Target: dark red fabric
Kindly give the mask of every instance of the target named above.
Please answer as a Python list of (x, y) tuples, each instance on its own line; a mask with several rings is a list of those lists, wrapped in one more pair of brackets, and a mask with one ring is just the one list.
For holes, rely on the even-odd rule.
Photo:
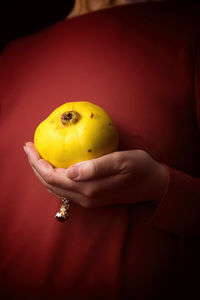
[[(0, 59), (1, 125), (1, 196), (0, 223), (0, 277), (1, 299), (60, 299), (157, 299), (183, 299), (185, 294), (190, 300), (198, 290), (199, 278), (195, 272), (199, 270), (200, 188), (200, 148), (199, 127), (200, 123), (199, 102), (199, 72), (200, 68), (198, 11), (188, 4), (181, 7), (172, 3), (130, 5), (104, 10), (58, 23), (34, 35), (20, 39), (10, 44), (3, 52)], [(128, 200), (124, 198), (124, 205), (93, 209), (85, 209), (73, 203), (70, 212), (71, 216), (67, 224), (60, 224), (53, 218), (60, 206), (60, 202), (48, 193), (34, 175), (29, 166), (22, 147), (25, 142), (33, 139), (34, 131), (38, 124), (54, 109), (65, 102), (87, 100), (99, 105), (109, 113), (118, 127), (120, 138), (120, 150), (141, 148), (147, 151), (158, 161), (169, 167), (169, 185), (158, 207), (144, 203), (130, 204), (130, 199), (137, 203), (133, 192)]]

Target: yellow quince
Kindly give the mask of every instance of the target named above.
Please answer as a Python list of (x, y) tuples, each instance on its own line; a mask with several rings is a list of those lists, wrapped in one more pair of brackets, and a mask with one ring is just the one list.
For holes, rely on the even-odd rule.
[(117, 150), (118, 148), (118, 134), (115, 126), (109, 115), (100, 107), (90, 102), (82, 101), (78, 102), (69, 102), (62, 105), (53, 111), (44, 121), (40, 123), (35, 132), (34, 139), (34, 144), (40, 155), (43, 158), (53, 165), (54, 167), (67, 168), (71, 165), (81, 161), (99, 157)]

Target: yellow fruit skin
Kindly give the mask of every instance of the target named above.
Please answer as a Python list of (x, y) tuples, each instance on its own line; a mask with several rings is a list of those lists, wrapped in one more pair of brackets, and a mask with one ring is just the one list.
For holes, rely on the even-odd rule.
[[(40, 123), (35, 132), (34, 141), (35, 146), (41, 156), (55, 167), (63, 168), (67, 168), (71, 165), (81, 161), (99, 157), (117, 150), (118, 148), (118, 134), (115, 126), (109, 115), (100, 107), (90, 102), (82, 101), (80, 102), (69, 102), (64, 104), (53, 111), (44, 121)], [(73, 123), (73, 119), (69, 121), (64, 125), (61, 120), (64, 113), (74, 111), (78, 113), (80, 118)]]

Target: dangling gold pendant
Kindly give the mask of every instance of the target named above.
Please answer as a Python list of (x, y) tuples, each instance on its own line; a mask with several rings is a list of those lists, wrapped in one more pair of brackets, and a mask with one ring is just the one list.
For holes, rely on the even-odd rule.
[(67, 198), (63, 197), (61, 199), (62, 201), (62, 205), (59, 212), (56, 213), (55, 217), (57, 220), (58, 221), (64, 223), (69, 217), (70, 199), (69, 201)]

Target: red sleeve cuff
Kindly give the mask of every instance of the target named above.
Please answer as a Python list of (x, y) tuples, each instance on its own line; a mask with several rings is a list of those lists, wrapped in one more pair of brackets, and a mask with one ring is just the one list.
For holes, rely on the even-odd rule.
[(170, 168), (166, 166), (168, 170), (168, 184), (164, 194), (154, 214), (148, 223), (157, 228), (176, 234), (187, 234), (196, 236), (200, 234), (200, 179), (195, 178), (180, 171)]

